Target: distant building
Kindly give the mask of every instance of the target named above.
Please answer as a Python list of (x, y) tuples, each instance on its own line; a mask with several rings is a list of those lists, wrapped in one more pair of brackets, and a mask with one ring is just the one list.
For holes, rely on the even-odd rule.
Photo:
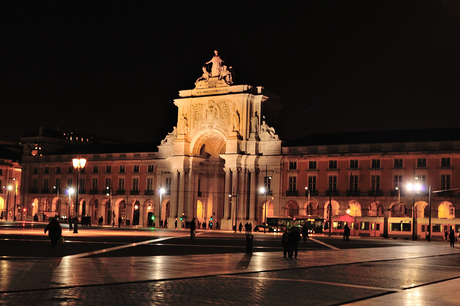
[[(351, 226), (352, 235), (417, 237), (425, 238), (431, 219), (433, 235), (442, 236), (442, 232), (451, 226), (460, 231), (460, 205), (456, 195), (459, 187), (460, 155), (460, 129), (425, 130), (313, 135), (283, 145), (271, 124), (276, 126), (280, 107), (277, 97), (259, 86), (233, 85), (233, 78), (226, 69), (203, 67), (203, 76), (197, 80), (194, 89), (180, 91), (174, 102), (178, 109), (176, 125), (160, 144), (97, 144), (82, 146), (70, 146), (40, 154), (25, 154), (22, 161), (24, 200), (29, 220), (36, 213), (41, 219), (56, 215), (66, 217), (74, 215), (91, 217), (94, 223), (102, 216), (106, 225), (121, 218), (124, 225), (157, 226), (165, 220), (169, 227), (184, 227), (193, 217), (202, 223), (219, 222), (221, 228), (229, 230), (241, 223), (263, 224), (266, 219), (273, 225), (289, 225), (306, 223), (316, 231), (342, 232), (346, 222)], [(87, 164), (80, 174), (78, 212), (75, 212), (75, 195), (67, 195), (67, 187), (76, 187), (77, 173), (72, 164), (73, 157), (86, 158)], [(419, 183), (421, 188), (413, 193), (406, 188), (408, 183)], [(431, 212), (428, 190), (431, 185), (433, 192), (431, 196)], [(217, 66), (219, 59), (209, 62)]]
[(21, 205), (21, 167), (19, 163), (21, 155), (21, 147), (15, 143), (3, 142), (0, 145), (0, 216), (0, 220), (6, 220), (23, 219), (27, 213)]

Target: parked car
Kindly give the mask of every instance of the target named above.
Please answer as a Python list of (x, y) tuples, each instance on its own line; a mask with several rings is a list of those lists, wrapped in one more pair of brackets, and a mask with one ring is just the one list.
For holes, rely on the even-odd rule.
[(279, 230), (270, 226), (266, 225), (265, 226), (263, 224), (261, 225), (256, 225), (254, 228), (254, 232), (262, 232), (264, 231), (264, 227), (265, 227), (265, 230), (269, 232), (276, 232)]

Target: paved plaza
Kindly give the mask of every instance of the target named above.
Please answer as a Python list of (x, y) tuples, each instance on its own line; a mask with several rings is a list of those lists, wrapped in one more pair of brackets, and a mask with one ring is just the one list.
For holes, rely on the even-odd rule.
[[(425, 305), (457, 305), (459, 301), (457, 290), (460, 286), (460, 268), (456, 266), (445, 267), (438, 263), (439, 269), (435, 277), (415, 273), (408, 277), (391, 271), (393, 266), (407, 259), (417, 269), (425, 265), (425, 259), (440, 260), (460, 254), (460, 250), (442, 242), (416, 242), (412, 245), (374, 248), (348, 249), (330, 248), (326, 250), (302, 251), (297, 259), (283, 259), (281, 252), (265, 252), (201, 255), (110, 257), (95, 256), (122, 248), (135, 247), (144, 244), (158, 243), (171, 237), (164, 236), (157, 238), (81, 254), (51, 258), (3, 258), (0, 262), (2, 272), (0, 277), (0, 305), (24, 305), (32, 303), (36, 305), (203, 305), (211, 304), (230, 305), (280, 305), (284, 304), (313, 305), (373, 305), (386, 304)], [(365, 282), (358, 274), (365, 273)], [(383, 277), (388, 278), (388, 282), (381, 282)]]

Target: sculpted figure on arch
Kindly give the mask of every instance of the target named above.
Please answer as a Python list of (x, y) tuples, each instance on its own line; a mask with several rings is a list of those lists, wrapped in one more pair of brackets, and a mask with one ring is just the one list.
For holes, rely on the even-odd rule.
[(211, 77), (221, 76), (220, 75), (220, 74), (222, 67), (222, 62), (223, 62), (218, 54), (218, 50), (214, 50), (215, 55), (213, 57), (210, 61), (206, 62), (206, 64), (212, 64), (211, 73)]

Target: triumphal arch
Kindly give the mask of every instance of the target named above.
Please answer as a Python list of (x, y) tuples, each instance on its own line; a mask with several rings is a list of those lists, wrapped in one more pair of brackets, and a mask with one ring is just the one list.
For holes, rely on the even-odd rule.
[[(162, 216), (172, 225), (180, 216), (189, 221), (193, 218), (201, 223), (213, 223), (214, 229), (218, 221), (220, 229), (232, 229), (233, 225), (248, 222), (254, 225), (263, 223), (266, 212), (274, 203), (278, 203), (280, 194), (272, 192), (274, 186), (280, 186), (281, 141), (272, 126), (277, 124), (280, 107), (277, 96), (265, 91), (262, 86), (238, 85), (233, 84), (233, 68), (220, 58), (218, 52), (214, 51), (214, 56), (202, 69), (202, 76), (197, 79), (193, 89), (179, 91), (179, 97), (173, 101), (177, 108), (177, 124), (158, 147), (158, 157), (164, 161), (159, 167), (161, 171), (170, 174), (170, 194), (168, 210), (161, 208)], [(267, 187), (267, 194), (259, 192), (262, 186)], [(184, 226), (178, 221), (178, 227)]]

